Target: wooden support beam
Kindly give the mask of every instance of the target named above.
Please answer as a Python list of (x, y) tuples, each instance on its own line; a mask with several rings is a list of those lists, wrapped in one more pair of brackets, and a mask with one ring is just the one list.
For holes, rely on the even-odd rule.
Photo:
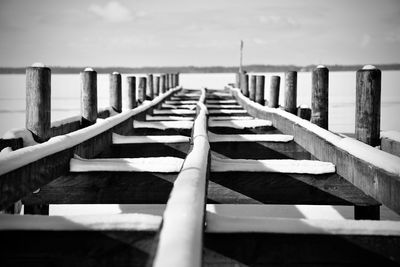
[(284, 109), (289, 112), (293, 114), (297, 113), (296, 112), (297, 106), (297, 72), (295, 71), (290, 71), (285, 73), (285, 86)]
[(81, 123), (82, 127), (86, 127), (92, 125), (96, 123), (97, 117), (97, 72), (91, 68), (87, 68), (82, 72), (80, 73), (81, 77)]
[(122, 89), (121, 78), (121, 74), (117, 72), (113, 72), (110, 76), (110, 107), (112, 107), (115, 111), (120, 112), (122, 111)]
[(127, 76), (128, 90), (128, 108), (131, 109), (137, 107), (136, 87), (136, 77), (134, 76), (129, 76), (128, 78)]
[(27, 195), (23, 200), (23, 204), (27, 205), (60, 204), (166, 204), (174, 183), (178, 173), (169, 173), (119, 172), (98, 172), (80, 173), (71, 173), (58, 178), (41, 188), (40, 192)]
[(279, 99), (280, 81), (280, 77), (278, 76), (271, 76), (270, 89), (269, 97), (268, 102), (268, 106), (272, 108), (276, 108), (279, 107)]
[(336, 174), (322, 174), (318, 175), (304, 174), (269, 173), (251, 172), (229, 172), (221, 173), (211, 172), (208, 190), (208, 198), (212, 203), (229, 204), (253, 204), (257, 203), (272, 204), (297, 204), (320, 205), (350, 205), (371, 206), (379, 208), (380, 204), (372, 198), (368, 196), (349, 182)]

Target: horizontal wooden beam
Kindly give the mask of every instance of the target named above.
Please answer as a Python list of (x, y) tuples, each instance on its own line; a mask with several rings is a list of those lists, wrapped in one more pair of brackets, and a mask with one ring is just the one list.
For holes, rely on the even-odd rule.
[(397, 156), (400, 157), (400, 133), (398, 132), (390, 131), (388, 132), (383, 132), (381, 135), (381, 149), (386, 152)]
[(254, 204), (258, 203), (271, 204), (297, 204), (320, 205), (348, 205), (371, 206), (379, 206), (380, 204), (347, 181), (336, 174), (322, 174), (318, 175), (302, 174), (269, 173), (251, 172), (229, 172), (221, 173), (211, 172), (209, 180), (208, 194), (208, 198), (212, 203), (229, 204)]
[(84, 173), (69, 174), (58, 178), (46, 185), (42, 187), (38, 193), (31, 193), (23, 199), (23, 203), (28, 205), (45, 204), (166, 204), (173, 185), (178, 173), (152, 173), (130, 172), (92, 172)]
[[(336, 167), (338, 174), (352, 183), (366, 193), (396, 212), (400, 213), (400, 177), (399, 173), (384, 166), (390, 163), (394, 166), (400, 166), (394, 162), (400, 163), (400, 159), (396, 158), (378, 150), (356, 141), (353, 141), (349, 138), (342, 138), (315, 125), (305, 120), (300, 120), (295, 116), (281, 110), (264, 107), (250, 103), (237, 89), (232, 89), (233, 94), (241, 105), (252, 115), (258, 118), (271, 120), (276, 128), (286, 134), (293, 135), (295, 142), (303, 147), (319, 160), (332, 162)], [(361, 157), (372, 154), (379, 155), (374, 158), (379, 160), (379, 162)], [(379, 159), (380, 156), (388, 160)], [(364, 151), (361, 155), (358, 151)]]

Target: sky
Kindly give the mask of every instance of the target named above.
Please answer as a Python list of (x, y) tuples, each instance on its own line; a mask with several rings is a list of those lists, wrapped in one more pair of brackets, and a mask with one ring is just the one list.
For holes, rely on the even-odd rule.
[(298, 65), (321, 64), (371, 64), (400, 63), (400, 0), (277, 0), (273, 1), (265, 0), (127, 0), (70, 0), (66, 1), (48, 0), (0, 0), (0, 66), (23, 67), (38, 62), (53, 66), (119, 66), (130, 67), (153, 66), (233, 66), (239, 64), (239, 54), (240, 40), (244, 41), (243, 64), (293, 64)]

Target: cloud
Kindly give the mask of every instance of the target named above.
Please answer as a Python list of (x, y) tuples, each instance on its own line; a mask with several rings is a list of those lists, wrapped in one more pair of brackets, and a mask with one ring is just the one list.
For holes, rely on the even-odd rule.
[(290, 26), (295, 27), (299, 26), (299, 22), (295, 19), (291, 17), (286, 17), (274, 15), (268, 16), (267, 16), (262, 15), (258, 17), (258, 21), (263, 24), (277, 25), (286, 26)]
[(89, 11), (102, 18), (108, 22), (117, 23), (122, 22), (129, 21), (133, 19), (133, 15), (131, 11), (126, 7), (115, 1), (110, 1), (112, 2), (108, 2), (105, 6), (101, 6), (94, 4), (93, 4), (89, 6)]
[(365, 47), (369, 45), (371, 41), (371, 36), (368, 34), (364, 34), (361, 41), (361, 47)]

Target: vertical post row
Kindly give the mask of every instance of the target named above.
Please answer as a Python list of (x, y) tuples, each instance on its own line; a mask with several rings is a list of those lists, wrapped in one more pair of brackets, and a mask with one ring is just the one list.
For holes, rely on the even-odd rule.
[(140, 104), (144, 102), (146, 99), (146, 89), (147, 81), (146, 77), (140, 77), (139, 81), (138, 94), (139, 102)]
[(245, 72), (241, 74), (241, 90), (243, 95), (247, 97), (249, 97), (249, 78), (247, 73)]
[(82, 72), (80, 73), (81, 79), (81, 126), (86, 127), (96, 123), (97, 117), (97, 72), (91, 68), (87, 68)]
[(154, 97), (158, 96), (160, 91), (160, 78), (161, 77), (157, 76), (154, 81), (155, 81), (154, 88)]
[(249, 95), (249, 99), (253, 101), (255, 101), (256, 87), (256, 75), (251, 75), (250, 82)]
[(285, 73), (285, 100), (284, 109), (288, 112), (295, 114), (296, 114), (297, 108), (297, 72), (295, 71), (290, 71)]
[(328, 99), (329, 81), (329, 70), (325, 66), (319, 65), (312, 72), (312, 85), (311, 118), (311, 122), (327, 130), (328, 130), (328, 109), (329, 103)]
[(380, 118), (381, 84), (381, 71), (373, 66), (369, 65), (356, 72), (356, 107), (355, 130), (356, 139), (372, 146), (378, 146), (380, 143)]
[(160, 78), (161, 78), (160, 83), (160, 87), (161, 85), (160, 91), (161, 93), (165, 93), (166, 91), (167, 84), (166, 83), (167, 79), (166, 81), (166, 75), (164, 74), (162, 74)]
[(271, 76), (270, 88), (270, 92), (268, 106), (272, 108), (276, 108), (279, 107), (279, 97), (280, 81), (280, 77), (278, 76)]
[(265, 101), (264, 97), (265, 83), (265, 76), (263, 75), (260, 75), (256, 76), (256, 87), (255, 102), (260, 103), (258, 104), (264, 105)]
[(127, 77), (128, 89), (128, 105), (129, 109), (133, 109), (137, 107), (136, 94), (136, 77), (132, 76), (128, 76), (130, 77)]
[(149, 99), (153, 99), (154, 97), (154, 93), (153, 80), (153, 76), (152, 74), (148, 74), (147, 77), (147, 82), (146, 95)]
[(50, 138), (51, 108), (51, 70), (42, 64), (35, 64), (26, 69), (26, 120), (25, 124), (27, 129), (32, 132), (34, 140), (40, 143), (41, 142), (45, 142)]
[(121, 79), (121, 75), (117, 72), (113, 72), (110, 76), (110, 106), (117, 112), (121, 112), (122, 110), (122, 94)]

